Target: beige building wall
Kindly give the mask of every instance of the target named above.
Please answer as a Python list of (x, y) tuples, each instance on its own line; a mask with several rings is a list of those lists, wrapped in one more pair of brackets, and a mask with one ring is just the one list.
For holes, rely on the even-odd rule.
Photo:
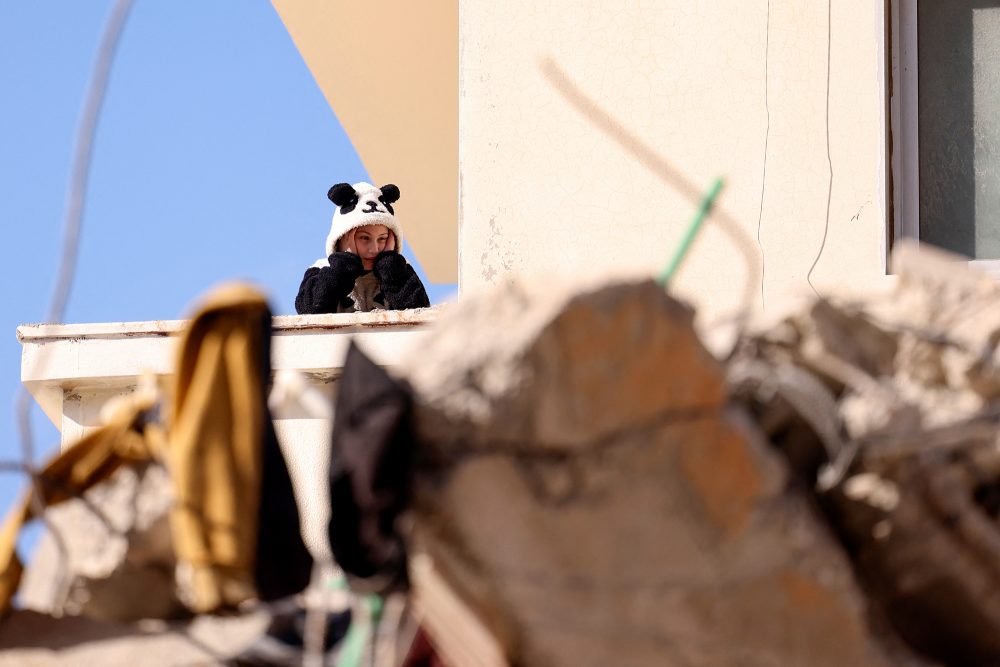
[(411, 0), (382, 0), (367, 4), (327, 0), (271, 0), (274, 7), (327, 100), (353, 144), (375, 186), (394, 183), (401, 188), (400, 218), (406, 238), (432, 282), (453, 282), (457, 276), (458, 120), (458, 0), (415, 2)]
[(463, 291), (501, 282), (511, 271), (530, 275), (553, 271), (572, 276), (625, 267), (658, 273), (679, 242), (696, 208), (698, 194), (720, 175), (728, 182), (719, 204), (742, 231), (744, 252), (717, 224), (709, 223), (696, 242), (675, 285), (680, 293), (699, 302), (705, 312), (720, 313), (736, 308), (749, 290), (757, 307), (773, 304), (787, 293), (808, 290), (807, 275), (819, 291), (837, 285), (863, 288), (885, 282), (886, 224), (885, 4), (865, 0), (755, 0), (751, 2), (656, 1), (545, 3), (517, 0), (500, 3), (460, 0), (459, 158), (460, 162), (460, 284)]

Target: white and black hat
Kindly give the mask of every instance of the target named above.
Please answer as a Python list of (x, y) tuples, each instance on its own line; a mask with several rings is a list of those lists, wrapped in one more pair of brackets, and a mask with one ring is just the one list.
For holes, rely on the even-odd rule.
[(402, 251), (402, 236), (400, 227), (395, 217), (392, 205), (399, 199), (400, 193), (398, 186), (388, 184), (378, 188), (366, 182), (353, 184), (341, 183), (334, 185), (328, 192), (328, 197), (337, 207), (332, 219), (331, 228), (326, 241), (326, 254), (331, 256), (336, 250), (336, 243), (340, 238), (353, 229), (367, 225), (378, 224), (387, 226), (394, 234), (396, 250)]

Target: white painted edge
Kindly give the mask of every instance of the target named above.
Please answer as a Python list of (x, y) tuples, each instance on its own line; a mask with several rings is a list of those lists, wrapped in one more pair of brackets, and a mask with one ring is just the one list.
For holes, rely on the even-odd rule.
[(890, 44), (893, 13), (891, 7), (891, 2), (883, 0), (882, 7), (883, 11), (876, 11), (874, 31), (877, 47), (876, 83), (880, 105), (879, 126), (881, 140), (879, 150), (879, 167), (877, 181), (877, 194), (878, 204), (882, 213), (882, 232), (880, 236), (880, 255), (882, 274), (889, 275), (889, 254), (891, 250), (889, 242), (889, 230), (895, 230), (895, 219), (889, 219), (888, 215), (892, 198), (889, 188), (890, 173), (892, 169), (891, 160), (890, 135), (892, 124), (890, 87), (892, 71)]
[[(334, 314), (278, 316), (273, 317), (273, 327), (275, 335), (313, 330), (319, 332), (347, 329), (362, 331), (396, 325), (425, 324), (436, 321), (441, 310), (448, 305), (417, 309)], [(17, 338), (21, 343), (63, 339), (94, 338), (110, 339), (119, 338), (172, 336), (180, 335), (188, 320), (154, 320), (152, 321), (100, 323), (58, 324), (24, 324), (17, 327)]]
[[(56, 325), (23, 325), (18, 328), (18, 338), (22, 345), (21, 382), (54, 424), (61, 427), (64, 396), (72, 393), (104, 393), (129, 390), (145, 372), (168, 377), (174, 370), (176, 347), (187, 323), (183, 320)], [(426, 325), (437, 320), (440, 307), (423, 309), (347, 314), (274, 317), (272, 343), (272, 368), (274, 372), (292, 370), (306, 374), (318, 383), (338, 378), (349, 343), (353, 340), (379, 363), (389, 368), (400, 363), (408, 348), (427, 332)]]
[(918, 28), (917, 0), (892, 0), (892, 102), (892, 136), (893, 152), (892, 161), (893, 179), (894, 229), (896, 238), (908, 238), (919, 242), (919, 157)]

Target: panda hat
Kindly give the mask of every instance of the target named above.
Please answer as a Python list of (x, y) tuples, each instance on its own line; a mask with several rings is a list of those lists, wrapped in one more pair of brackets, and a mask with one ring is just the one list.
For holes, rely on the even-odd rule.
[(377, 224), (386, 226), (395, 236), (395, 251), (402, 251), (402, 236), (400, 227), (394, 215), (393, 204), (399, 199), (400, 193), (398, 186), (388, 184), (378, 188), (366, 182), (360, 182), (355, 184), (341, 183), (334, 185), (328, 192), (328, 198), (337, 206), (332, 219), (331, 228), (326, 240), (326, 257), (330, 256), (337, 250), (336, 245), (339, 239), (352, 230), (362, 226)]

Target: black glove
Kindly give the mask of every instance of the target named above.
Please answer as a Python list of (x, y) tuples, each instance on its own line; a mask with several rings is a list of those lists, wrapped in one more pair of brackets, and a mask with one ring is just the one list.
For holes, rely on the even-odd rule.
[(423, 285), (415, 271), (397, 251), (383, 251), (376, 256), (373, 268), (373, 273), (378, 281), (387, 307), (396, 310), (400, 309), (428, 307), (430, 303)]
[(397, 287), (402, 285), (413, 271), (406, 261), (404, 257), (395, 251), (387, 250), (378, 254), (374, 261), (373, 271), (381, 286), (385, 287), (386, 285)]
[(358, 255), (347, 252), (335, 252), (328, 257), (329, 266), (334, 281), (338, 287), (343, 292), (341, 296), (347, 296), (353, 288), (355, 280), (364, 272), (363, 264), (361, 259)]
[(355, 281), (364, 271), (361, 259), (355, 254), (344, 252), (336, 252), (328, 257), (329, 266), (321, 268), (311, 267), (305, 273), (295, 301), (296, 311), (301, 314), (336, 313), (341, 301), (347, 297), (353, 289)]

